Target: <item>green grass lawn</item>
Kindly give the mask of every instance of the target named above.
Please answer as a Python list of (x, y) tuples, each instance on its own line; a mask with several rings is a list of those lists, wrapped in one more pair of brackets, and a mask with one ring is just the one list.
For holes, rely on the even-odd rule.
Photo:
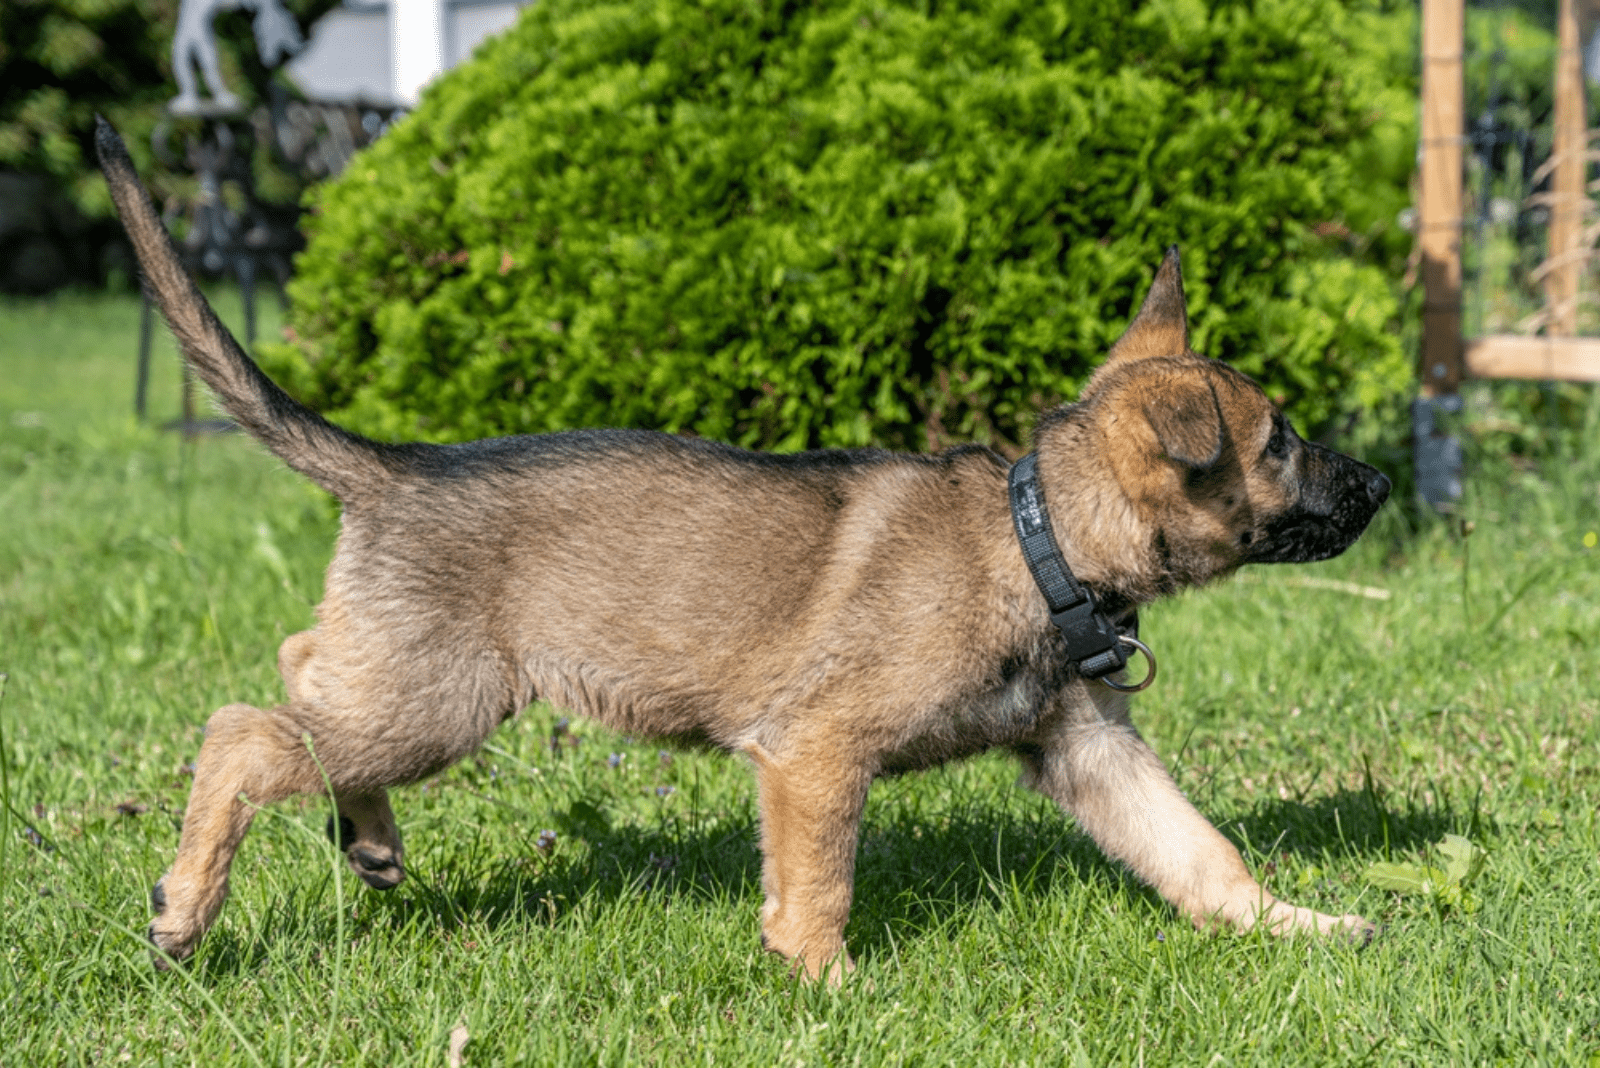
[[(224, 915), (187, 969), (156, 974), (142, 942), (150, 885), (172, 859), (202, 722), (223, 703), (277, 703), (276, 646), (309, 623), (338, 522), (327, 499), (240, 436), (182, 440), (131, 419), (138, 304), (126, 295), (0, 304), (0, 656), (5, 812), (0, 817), (0, 890), (6, 927), (0, 976), (0, 1064), (448, 1064), (453, 1031), (469, 1064), (1570, 1064), (1600, 1067), (1600, 549), (1600, 405), (1589, 395), (1586, 430), (1541, 468), (1483, 455), (1461, 510), (1474, 532), (1391, 505), (1356, 550), (1324, 565), (1262, 569), (1145, 612), (1145, 635), (1161, 657), (1161, 681), (1137, 700), (1137, 719), (1192, 799), (1232, 838), (1275, 893), (1327, 912), (1360, 912), (1384, 925), (1371, 947), (1199, 934), (1113, 864), (1048, 803), (1017, 788), (1014, 765), (993, 757), (876, 785), (866, 813), (850, 939), (860, 970), (843, 993), (797, 985), (759, 945), (759, 875), (753, 781), (739, 758), (668, 751), (533, 707), (503, 728), (478, 757), (392, 797), (407, 840), (409, 880), (388, 895), (365, 890), (325, 842), (326, 799), (278, 805), (257, 821), (238, 858)], [(1381, 890), (1364, 876), (1374, 864), (1439, 867), (1425, 894)], [(164, 338), (150, 395), (156, 423), (177, 414), (178, 374)], [(1448, 833), (1487, 852), (1484, 868), (1463, 885), (1434, 848)]]

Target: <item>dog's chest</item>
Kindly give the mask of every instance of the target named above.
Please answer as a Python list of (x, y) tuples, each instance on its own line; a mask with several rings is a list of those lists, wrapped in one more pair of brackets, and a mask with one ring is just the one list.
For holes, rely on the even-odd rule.
[(883, 761), (884, 772), (892, 774), (929, 767), (994, 748), (1014, 745), (1033, 734), (1057, 692), (1071, 680), (1063, 662), (1051, 656), (1035, 656), (1003, 662), (989, 677), (976, 684), (959, 689), (912, 721), (912, 730)]

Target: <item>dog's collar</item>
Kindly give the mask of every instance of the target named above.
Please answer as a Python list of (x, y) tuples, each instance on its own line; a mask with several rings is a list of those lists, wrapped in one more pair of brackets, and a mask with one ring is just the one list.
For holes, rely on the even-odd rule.
[[(1120, 627), (1073, 575), (1056, 542), (1037, 471), (1037, 456), (1031, 453), (1018, 460), (1009, 471), (1009, 495), (1011, 515), (1022, 554), (1036, 584), (1047, 602), (1052, 623), (1062, 632), (1068, 655), (1080, 675), (1101, 681), (1119, 690), (1143, 690), (1155, 678), (1156, 662), (1148, 648), (1138, 641), (1136, 610)], [(1125, 667), (1132, 647), (1143, 651), (1151, 668), (1143, 682), (1127, 687), (1106, 677)]]

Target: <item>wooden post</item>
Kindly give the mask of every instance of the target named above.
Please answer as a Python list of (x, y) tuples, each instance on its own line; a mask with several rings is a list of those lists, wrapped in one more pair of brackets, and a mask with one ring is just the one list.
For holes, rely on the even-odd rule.
[(1555, 74), (1552, 155), (1554, 165), (1550, 197), (1549, 246), (1544, 284), (1549, 321), (1545, 332), (1550, 336), (1569, 337), (1576, 335), (1579, 285), (1585, 254), (1578, 241), (1582, 229), (1585, 199), (1585, 177), (1586, 121), (1576, 0), (1559, 0), (1558, 49)]
[(1461, 219), (1464, 125), (1463, 86), (1464, 0), (1423, 0), (1422, 124), (1420, 150), (1419, 241), (1424, 289), (1423, 341), (1419, 373), (1422, 395), (1427, 398), (1456, 393), (1462, 376), (1461, 296), (1462, 288)]

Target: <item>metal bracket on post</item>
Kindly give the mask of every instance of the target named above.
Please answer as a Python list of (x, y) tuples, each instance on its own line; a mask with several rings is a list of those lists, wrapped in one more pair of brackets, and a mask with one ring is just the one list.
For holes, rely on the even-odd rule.
[(1461, 395), (1453, 393), (1434, 397), (1418, 397), (1411, 405), (1415, 474), (1418, 494), (1430, 507), (1447, 512), (1462, 495), (1463, 452), (1459, 440), (1442, 426), (1446, 420), (1440, 417), (1458, 415), (1463, 407)]

